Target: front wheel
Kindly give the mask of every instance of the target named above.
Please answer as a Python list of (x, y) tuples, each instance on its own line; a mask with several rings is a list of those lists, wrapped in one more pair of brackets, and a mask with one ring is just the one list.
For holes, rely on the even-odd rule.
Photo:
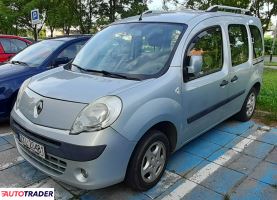
[(250, 120), (254, 113), (256, 105), (257, 96), (257, 92), (255, 88), (252, 88), (249, 93), (246, 99), (245, 100), (241, 110), (240, 111), (235, 117), (237, 119), (243, 122)]
[(130, 161), (126, 176), (126, 183), (131, 187), (136, 190), (143, 191), (147, 190), (157, 184), (164, 172), (168, 159), (170, 151), (169, 152), (170, 147), (168, 139), (163, 133), (157, 130), (151, 130), (138, 144), (134, 152)]

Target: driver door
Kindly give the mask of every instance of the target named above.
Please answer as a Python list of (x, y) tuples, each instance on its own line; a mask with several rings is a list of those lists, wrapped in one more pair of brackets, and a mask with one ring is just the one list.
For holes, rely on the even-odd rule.
[[(184, 70), (187, 71), (182, 88), (184, 113), (186, 113), (185, 130), (185, 140), (188, 141), (220, 122), (227, 117), (226, 110), (224, 110), (224, 106), (227, 100), (229, 84), (228, 83), (228, 63), (226, 59), (228, 52), (226, 45), (225, 29), (224, 24), (215, 23), (215, 19), (211, 20), (207, 20), (199, 24), (194, 28), (189, 37), (190, 41), (186, 49), (186, 52), (184, 58)], [(198, 65), (193, 69), (190, 65)]]

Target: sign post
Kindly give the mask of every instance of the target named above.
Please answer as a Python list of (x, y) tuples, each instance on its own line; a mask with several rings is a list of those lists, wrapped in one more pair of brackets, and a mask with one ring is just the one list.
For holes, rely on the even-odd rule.
[(35, 36), (35, 37), (36, 42), (38, 38), (37, 25), (38, 24), (40, 23), (39, 14), (39, 10), (37, 9), (33, 9), (35, 10), (31, 10), (31, 21), (33, 26), (34, 24), (36, 33)]

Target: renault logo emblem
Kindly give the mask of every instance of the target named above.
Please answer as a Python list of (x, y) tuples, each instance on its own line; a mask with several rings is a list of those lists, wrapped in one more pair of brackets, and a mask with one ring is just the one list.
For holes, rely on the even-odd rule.
[(40, 114), (43, 109), (43, 101), (41, 100), (37, 102), (35, 107), (34, 108), (34, 117), (37, 118), (39, 114)]

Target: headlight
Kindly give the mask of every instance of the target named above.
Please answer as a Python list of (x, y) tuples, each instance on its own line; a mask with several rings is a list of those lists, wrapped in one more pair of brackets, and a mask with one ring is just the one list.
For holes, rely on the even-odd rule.
[(115, 96), (106, 96), (99, 99), (85, 107), (78, 115), (71, 129), (70, 134), (77, 134), (81, 132), (88, 131), (95, 131), (100, 130), (109, 126), (117, 119), (120, 114), (122, 108), (122, 104), (121, 99)]
[(21, 86), (18, 93), (16, 103), (16, 109), (18, 109), (20, 101), (25, 90), (29, 84), (31, 79), (30, 77), (29, 79), (25, 80)]

